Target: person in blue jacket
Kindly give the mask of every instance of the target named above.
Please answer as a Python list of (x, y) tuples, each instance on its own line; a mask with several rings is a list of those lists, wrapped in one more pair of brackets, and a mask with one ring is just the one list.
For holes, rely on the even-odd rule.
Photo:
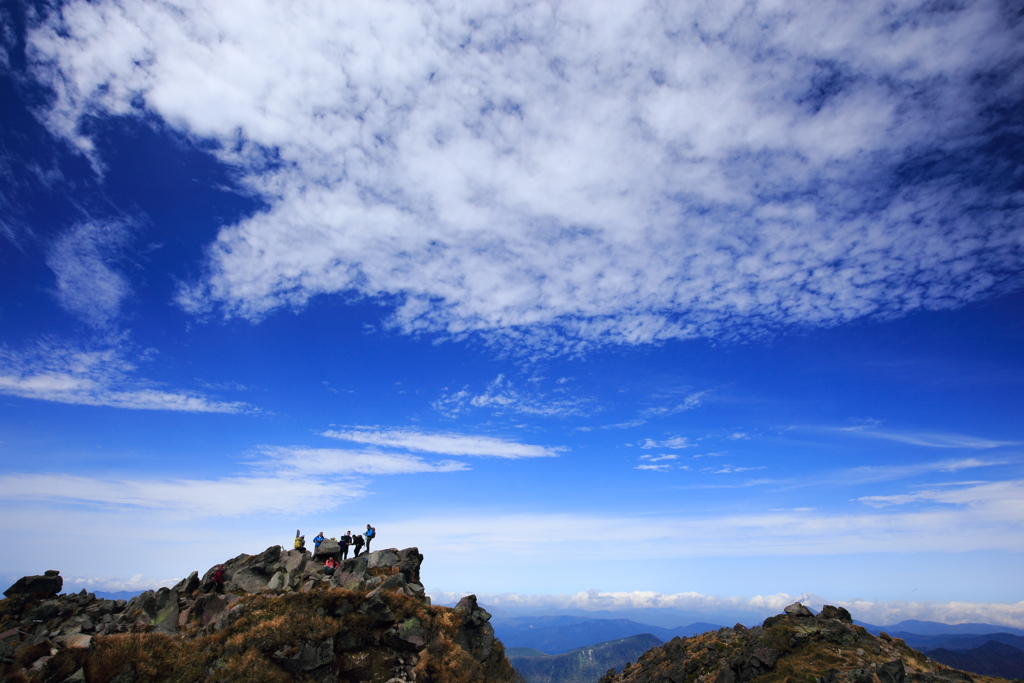
[(367, 529), (364, 534), (366, 541), (366, 552), (369, 553), (371, 540), (375, 538), (376, 534), (375, 528), (368, 524), (367, 525)]
[(321, 542), (325, 539), (324, 532), (321, 531), (313, 540), (315, 548), (314, 549), (314, 557), (318, 553)]

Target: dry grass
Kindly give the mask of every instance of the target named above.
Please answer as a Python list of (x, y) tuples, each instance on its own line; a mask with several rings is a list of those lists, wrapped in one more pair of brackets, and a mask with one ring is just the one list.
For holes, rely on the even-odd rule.
[(168, 672), (174, 669), (181, 646), (180, 641), (165, 634), (149, 633), (135, 633), (114, 635), (94, 639), (95, 650), (86, 663), (86, 676), (89, 683), (107, 683), (122, 671), (129, 664), (134, 665), (136, 672), (136, 680), (143, 682), (165, 680)]

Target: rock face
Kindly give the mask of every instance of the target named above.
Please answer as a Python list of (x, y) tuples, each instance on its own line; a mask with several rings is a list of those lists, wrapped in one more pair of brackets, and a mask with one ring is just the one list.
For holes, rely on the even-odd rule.
[(173, 587), (146, 592), (127, 602), (103, 600), (87, 593), (53, 596), (52, 585), (34, 581), (51, 577), (27, 577), (11, 587), (9, 598), (0, 602), (0, 679), (36, 683), (180, 681), (367, 681), (375, 683), (513, 683), (519, 681), (489, 623), (490, 615), (477, 605), (475, 596), (466, 596), (455, 609), (431, 606), (420, 580), (421, 555), (416, 548), (381, 550), (347, 560), (330, 578), (309, 553), (274, 546), (256, 555), (241, 554), (223, 564), (225, 585), (222, 593), (211, 582), (216, 566), (200, 577), (196, 571)]
[(618, 675), (611, 671), (601, 678), (601, 683), (745, 683), (750, 681), (806, 683), (976, 683), (1000, 680), (969, 674), (946, 667), (907, 647), (903, 641), (883, 635), (877, 638), (853, 623), (849, 611), (828, 605), (816, 616), (799, 602), (786, 608), (784, 614), (768, 618), (762, 626), (747, 629), (741, 625), (684, 639), (677, 638), (644, 654), (636, 663), (626, 665)]
[(5, 591), (4, 595), (9, 598), (18, 595), (44, 598), (57, 595), (63, 589), (63, 579), (56, 570), (47, 570), (44, 575), (29, 576), (23, 577)]

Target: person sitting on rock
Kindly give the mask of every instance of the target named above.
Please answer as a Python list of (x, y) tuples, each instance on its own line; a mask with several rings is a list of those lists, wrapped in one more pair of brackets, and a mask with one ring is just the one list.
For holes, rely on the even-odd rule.
[(323, 540), (325, 540), (324, 532), (321, 531), (313, 540), (314, 544), (314, 553), (313, 551), (314, 557), (318, 553), (321, 544)]
[(348, 550), (353, 541), (351, 531), (348, 531), (340, 538), (339, 542), (341, 559), (344, 560), (348, 558)]
[(372, 539), (375, 538), (376, 533), (375, 528), (368, 524), (367, 525), (367, 529), (364, 535), (366, 540), (366, 552), (369, 553), (370, 551), (370, 544)]
[(354, 552), (353, 557), (357, 557), (360, 553), (364, 544), (364, 540), (362, 535), (353, 535)]
[(325, 576), (332, 576), (339, 565), (339, 563), (333, 556), (329, 556), (325, 563)]
[(294, 548), (302, 552), (305, 552), (304, 540), (304, 536), (301, 535), (296, 537), (294, 545)]

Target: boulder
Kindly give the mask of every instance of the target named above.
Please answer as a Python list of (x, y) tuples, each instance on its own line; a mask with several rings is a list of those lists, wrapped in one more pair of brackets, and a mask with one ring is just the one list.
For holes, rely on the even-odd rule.
[(837, 619), (846, 623), (853, 623), (853, 619), (849, 611), (844, 608), (829, 605), (825, 605), (817, 616), (817, 618), (822, 620), (827, 619)]
[(489, 613), (478, 605), (476, 595), (469, 595), (461, 599), (454, 609), (462, 620), (454, 641), (479, 661), (483, 662), (489, 658), (493, 652), (494, 634), (493, 627), (488, 623), (491, 617)]
[(798, 617), (813, 617), (814, 615), (809, 609), (799, 602), (795, 602), (784, 609), (784, 610), (787, 615)]
[(180, 595), (189, 595), (195, 591), (200, 587), (200, 580), (197, 571), (193, 571), (190, 575), (174, 586), (172, 590), (173, 590)]
[(57, 570), (48, 570), (42, 575), (25, 576), (21, 578), (14, 584), (4, 591), (4, 595), (9, 598), (18, 595), (22, 595), (40, 598), (45, 598), (57, 595), (63, 589), (63, 579)]
[(340, 546), (337, 541), (330, 539), (326, 539), (320, 543), (320, 547), (316, 550), (315, 556), (322, 559), (332, 555), (338, 555), (340, 552)]
[(309, 677), (315, 680), (319, 680), (330, 671), (334, 658), (334, 641), (332, 637), (320, 642), (301, 641), (296, 645), (281, 649), (273, 653), (272, 659), (285, 670), (297, 677)]
[(58, 636), (53, 639), (58, 646), (69, 650), (82, 650), (91, 651), (93, 645), (92, 643), (93, 637), (88, 635), (80, 634), (74, 635)]

